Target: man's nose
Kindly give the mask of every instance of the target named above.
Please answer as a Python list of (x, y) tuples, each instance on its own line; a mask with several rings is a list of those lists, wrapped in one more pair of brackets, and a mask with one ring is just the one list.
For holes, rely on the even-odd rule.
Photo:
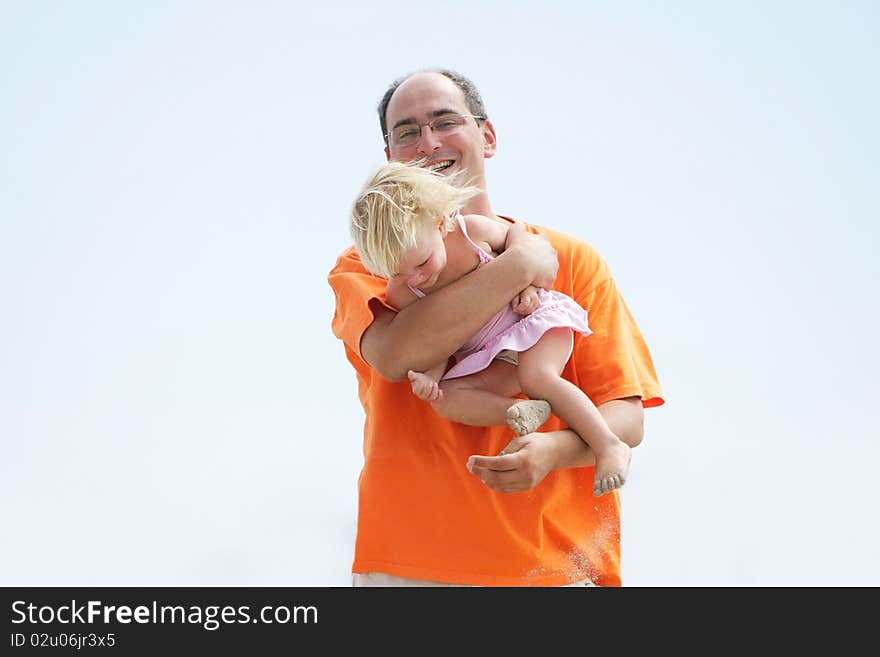
[(439, 141), (430, 126), (425, 125), (421, 127), (421, 134), (418, 147), (419, 152), (425, 155), (429, 155), (439, 148)]

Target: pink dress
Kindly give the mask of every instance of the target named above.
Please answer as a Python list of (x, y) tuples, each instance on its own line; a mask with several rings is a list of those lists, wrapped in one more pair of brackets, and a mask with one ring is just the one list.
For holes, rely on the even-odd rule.
[[(586, 336), (591, 334), (588, 324), (587, 312), (570, 297), (560, 292), (538, 289), (540, 306), (528, 316), (522, 316), (514, 312), (509, 303), (502, 309), (453, 355), (456, 363), (440, 380), (456, 378), (475, 373), (487, 368), (496, 357), (504, 358), (504, 352), (523, 352), (534, 346), (548, 329), (559, 327), (567, 327)], [(469, 238), (463, 219), (460, 215), (456, 218), (463, 234), (480, 259), (480, 267), (492, 258)], [(426, 296), (420, 289), (410, 287), (419, 298)]]

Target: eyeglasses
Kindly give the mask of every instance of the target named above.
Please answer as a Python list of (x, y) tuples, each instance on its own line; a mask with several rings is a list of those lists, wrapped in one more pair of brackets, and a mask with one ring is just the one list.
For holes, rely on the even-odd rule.
[(390, 145), (397, 147), (407, 147), (416, 143), (421, 137), (423, 127), (428, 126), (433, 134), (446, 135), (453, 134), (466, 124), (466, 119), (484, 120), (488, 117), (473, 115), (462, 115), (454, 113), (449, 113), (436, 118), (424, 124), (408, 123), (399, 125), (384, 136)]

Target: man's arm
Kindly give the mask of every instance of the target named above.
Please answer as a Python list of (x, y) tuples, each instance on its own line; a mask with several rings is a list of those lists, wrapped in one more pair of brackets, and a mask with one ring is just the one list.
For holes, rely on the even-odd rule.
[(622, 399), (612, 400), (597, 407), (611, 430), (617, 437), (631, 447), (636, 447), (641, 443), (644, 436), (644, 409), (640, 397), (630, 397)]
[(514, 224), (509, 230), (507, 249), (501, 255), (457, 281), (395, 313), (377, 302), (373, 303), (374, 320), (361, 339), (361, 354), (370, 366), (391, 382), (406, 380), (408, 370), (424, 371), (452, 354), (528, 284), (551, 287), (556, 275), (558, 263), (555, 251), (546, 238), (526, 232), (521, 224)]
[[(594, 466), (595, 459), (591, 448), (572, 430), (562, 430), (545, 433), (538, 432), (515, 438), (505, 447), (503, 456), (471, 456), (467, 463), (468, 469), (492, 489), (505, 493), (514, 493), (529, 490), (537, 485), (552, 471), (559, 468)], [(631, 447), (635, 447), (641, 443), (643, 436), (643, 407), (639, 398), (631, 397), (626, 399), (612, 400), (597, 407), (612, 432)]]

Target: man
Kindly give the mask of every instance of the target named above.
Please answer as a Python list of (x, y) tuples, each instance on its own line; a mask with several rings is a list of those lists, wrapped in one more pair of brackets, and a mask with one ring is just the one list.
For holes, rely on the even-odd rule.
[[(587, 444), (554, 417), (538, 432), (512, 439), (508, 427), (470, 427), (445, 420), (413, 395), (406, 374), (447, 358), (527, 285), (556, 289), (574, 297), (587, 311), (593, 335), (575, 338), (574, 350), (563, 375), (588, 394), (615, 435), (634, 448), (643, 438), (643, 408), (664, 403), (649, 352), (603, 260), (588, 244), (550, 230), (514, 222), (504, 253), (474, 272), (398, 312), (384, 303), (385, 280), (368, 275), (352, 248), (342, 254), (328, 277), (338, 302), (332, 326), (357, 374), (359, 396), (365, 411), (364, 464), (359, 481), (359, 514), (353, 571), (355, 585), (449, 584), (495, 586), (621, 585), (619, 496), (616, 491), (598, 498), (592, 496), (594, 458)], [(412, 74), (393, 84), (380, 102), (379, 114), (388, 160), (423, 160), (423, 165), (448, 175), (463, 170), (469, 183), (486, 189), (485, 161), (496, 153), (496, 133), (474, 84), (456, 72), (435, 70)], [(513, 220), (494, 214), (487, 190), (463, 209), (509, 223)]]

